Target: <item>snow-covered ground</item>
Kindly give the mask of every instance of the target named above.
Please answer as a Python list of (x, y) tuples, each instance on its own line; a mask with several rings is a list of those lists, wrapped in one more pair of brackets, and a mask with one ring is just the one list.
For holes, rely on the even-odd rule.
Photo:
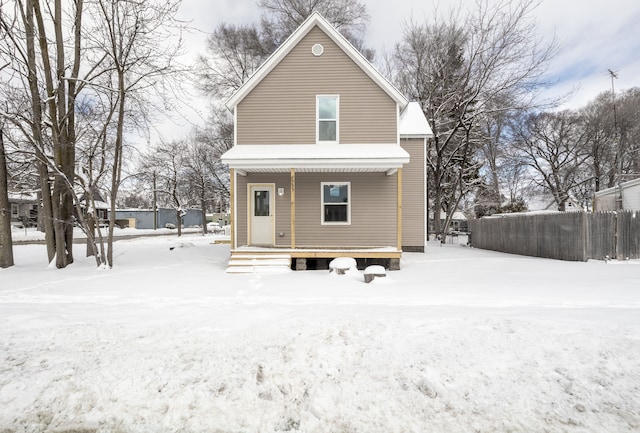
[[(114, 237), (133, 236), (174, 235), (178, 232), (176, 229), (161, 228), (155, 229), (148, 229), (122, 228), (114, 227)], [(39, 231), (36, 228), (28, 227), (29, 228), (12, 226), (12, 238), (14, 243), (18, 244), (31, 241), (44, 241), (45, 237), (44, 233)], [(198, 233), (202, 233), (202, 228), (192, 227), (182, 228), (182, 233), (187, 234)], [(86, 234), (77, 226), (74, 230), (74, 239), (86, 239)], [(108, 234), (108, 228), (102, 228), (101, 232), (105, 239)]]
[(43, 245), (15, 246), (16, 266), (0, 271), (0, 432), (118, 432), (482, 432), (640, 432), (640, 262), (564, 262), (515, 256), (451, 245), (430, 245), (426, 254), (404, 253), (402, 269), (365, 285), (362, 272), (340, 276), (322, 270), (269, 275), (231, 275), (224, 273), (230, 247), (211, 243), (215, 237), (193, 234), (118, 241), (113, 270), (97, 270), (92, 259), (79, 258), (69, 269), (57, 270), (47, 266)]

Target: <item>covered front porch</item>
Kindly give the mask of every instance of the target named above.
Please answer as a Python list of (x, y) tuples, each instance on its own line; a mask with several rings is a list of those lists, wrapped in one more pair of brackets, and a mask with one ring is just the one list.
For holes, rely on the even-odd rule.
[(243, 246), (232, 250), (227, 272), (232, 273), (243, 273), (261, 271), (306, 270), (327, 269), (331, 260), (341, 257), (350, 257), (356, 259), (359, 269), (363, 269), (370, 265), (379, 264), (390, 270), (399, 270), (402, 251), (394, 247), (371, 248), (288, 248)]

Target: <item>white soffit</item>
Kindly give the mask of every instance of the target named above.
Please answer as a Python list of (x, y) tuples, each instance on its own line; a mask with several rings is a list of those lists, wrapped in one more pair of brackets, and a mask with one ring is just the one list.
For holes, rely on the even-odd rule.
[(231, 168), (254, 172), (261, 171), (265, 172), (286, 171), (293, 168), (299, 171), (323, 171), (384, 172), (394, 169), (400, 168), (409, 161), (409, 154), (397, 144), (325, 144), (321, 145), (312, 144), (308, 145), (237, 145), (222, 155), (221, 160)]

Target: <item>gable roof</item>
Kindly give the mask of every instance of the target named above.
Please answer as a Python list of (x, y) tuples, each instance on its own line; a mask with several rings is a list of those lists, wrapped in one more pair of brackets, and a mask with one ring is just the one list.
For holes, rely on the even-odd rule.
[(333, 40), (333, 42), (347, 54), (355, 64), (359, 66), (369, 77), (403, 109), (408, 101), (390, 82), (371, 65), (361, 53), (317, 11), (311, 14), (287, 39), (254, 73), (232, 96), (226, 103), (228, 109), (233, 110), (289, 53), (314, 27), (318, 27)]
[(615, 195), (620, 193), (620, 189), (624, 190), (626, 189), (633, 188), (640, 185), (640, 178), (638, 178), (633, 180), (622, 183), (616, 186), (605, 189), (595, 192), (594, 197), (601, 197), (611, 195)]
[[(543, 193), (530, 196), (526, 201), (528, 212), (545, 211), (551, 211), (555, 212), (558, 211), (558, 206), (552, 194), (548, 193)], [(568, 197), (566, 204), (566, 210), (582, 210), (580, 203), (572, 197)]]
[(400, 114), (399, 133), (401, 137), (432, 137), (433, 135), (432, 131), (425, 116), (420, 103), (416, 102), (410, 102)]

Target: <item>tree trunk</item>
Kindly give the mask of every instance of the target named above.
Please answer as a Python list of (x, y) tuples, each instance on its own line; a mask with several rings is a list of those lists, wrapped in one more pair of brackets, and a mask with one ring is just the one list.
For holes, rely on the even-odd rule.
[[(50, 119), (51, 140), (53, 149), (52, 169), (54, 177), (52, 196), (53, 234), (57, 268), (63, 268), (73, 262), (73, 197), (72, 190), (75, 173), (75, 123), (73, 115), (75, 111), (75, 96), (73, 87), (69, 88), (68, 83), (76, 78), (79, 68), (78, 64), (74, 65), (69, 81), (65, 75), (68, 67), (65, 56), (66, 41), (63, 35), (63, 14), (61, 0), (54, 0), (54, 18), (52, 23), (55, 39), (53, 45), (47, 36), (47, 29), (39, 1), (29, 0), (28, 13), (32, 25), (34, 17), (38, 30), (38, 39), (40, 50), (40, 57), (46, 90), (46, 102)], [(77, 0), (74, 27), (79, 28), (81, 24), (81, 8), (82, 0)], [(79, 63), (80, 37), (78, 31), (73, 46), (76, 53), (75, 60)], [(44, 156), (44, 147), (43, 141), (35, 144), (40, 147)], [(30, 64), (36, 72), (37, 64), (30, 59)], [(55, 57), (55, 72), (50, 61)], [(34, 122), (34, 128), (40, 128), (42, 124)], [(50, 47), (55, 49), (54, 56), (51, 55)], [(37, 107), (34, 111), (40, 111), (42, 107)], [(32, 100), (34, 99), (32, 88)]]
[(55, 258), (55, 242), (53, 221), (51, 189), (48, 170), (41, 127), (43, 123), (42, 112), (43, 107), (38, 82), (35, 42), (35, 29), (33, 0), (29, 0), (24, 14), (26, 43), (27, 49), (28, 79), (30, 94), (31, 109), (33, 117), (31, 125), (37, 162), (41, 193), (41, 206), (38, 213), (38, 217), (45, 235), (48, 263)]
[(6, 268), (14, 265), (12, 237), (11, 230), (11, 206), (8, 197), (8, 190), (6, 157), (2, 130), (0, 127), (0, 268)]
[(113, 247), (114, 223), (116, 212), (116, 205), (117, 195), (121, 179), (123, 151), (125, 112), (125, 99), (127, 95), (125, 85), (125, 74), (123, 69), (123, 65), (118, 64), (118, 93), (119, 97), (118, 104), (118, 116), (114, 152), (112, 171), (111, 175), (110, 208), (112, 217), (110, 218), (108, 232), (107, 263), (109, 267), (113, 267)]
[(203, 233), (207, 234), (207, 230), (206, 209), (206, 200), (204, 196), (204, 187), (202, 190), (202, 194), (200, 198), (200, 204), (202, 211), (202, 219)]

